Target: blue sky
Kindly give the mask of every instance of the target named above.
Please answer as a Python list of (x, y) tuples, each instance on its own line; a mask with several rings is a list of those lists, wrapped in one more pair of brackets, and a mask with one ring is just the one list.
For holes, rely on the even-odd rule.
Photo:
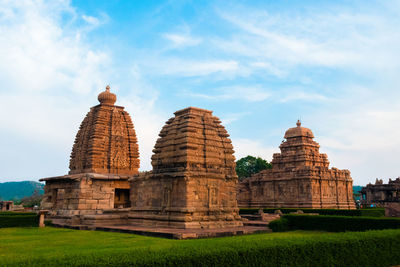
[(138, 135), (142, 170), (151, 170), (150, 157), (158, 134), (165, 121), (177, 110), (189, 106), (211, 109), (220, 118), (230, 134), (238, 158), (248, 155), (260, 156), (271, 161), (273, 153), (278, 152), (285, 131), (300, 118), (304, 126), (312, 129), (321, 147), (320, 151), (327, 154), (332, 166), (350, 170), (355, 184), (363, 185), (379, 177), (385, 180), (400, 176), (398, 154), (400, 150), (400, 89), (400, 1), (31, 1), (27, 0), (17, 1), (0, 0), (0, 79), (2, 83), (0, 90), (0, 182), (18, 180), (35, 180), (44, 177), (67, 174), (70, 153), (78, 127), (90, 107), (97, 104), (97, 96), (108, 83), (119, 98), (117, 103), (124, 106), (131, 115)]

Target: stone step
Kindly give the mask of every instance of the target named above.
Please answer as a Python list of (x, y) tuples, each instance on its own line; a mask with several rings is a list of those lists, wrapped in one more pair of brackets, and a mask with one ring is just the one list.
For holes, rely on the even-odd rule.
[(244, 214), (246, 215), (241, 215), (241, 217), (249, 220), (254, 221), (261, 220), (261, 216), (257, 214)]
[(264, 227), (269, 229), (268, 226), (269, 222), (265, 222), (260, 220), (256, 221), (249, 221), (243, 222), (243, 225), (246, 226), (251, 226)]

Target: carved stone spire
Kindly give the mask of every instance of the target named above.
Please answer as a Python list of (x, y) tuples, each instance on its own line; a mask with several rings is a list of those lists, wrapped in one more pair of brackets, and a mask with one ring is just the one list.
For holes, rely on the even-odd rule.
[(114, 106), (116, 99), (116, 95), (110, 92), (110, 86), (107, 86), (105, 91), (99, 94), (98, 99), (101, 104), (91, 108), (91, 109), (84, 119), (76, 136), (75, 142), (72, 150), (70, 164), (70, 174), (85, 173), (118, 174), (134, 174), (138, 173), (139, 163), (139, 155), (136, 135), (132, 121), (128, 113), (121, 106)]

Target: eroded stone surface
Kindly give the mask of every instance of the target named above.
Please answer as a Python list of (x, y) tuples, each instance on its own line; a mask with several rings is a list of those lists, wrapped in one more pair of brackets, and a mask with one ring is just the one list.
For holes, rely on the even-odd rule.
[(249, 178), (243, 180), (238, 187), (238, 201), (240, 207), (290, 207), (354, 209), (355, 207), (353, 198), (352, 181), (349, 170), (339, 170), (335, 168), (329, 168), (329, 162), (326, 154), (319, 153), (319, 144), (313, 140), (314, 136), (311, 130), (302, 126), (298, 120), (297, 126), (286, 131), (284, 138), (286, 139), (280, 146), (281, 153), (274, 153), (272, 163), (272, 169), (262, 171)]
[(227, 132), (217, 117), (213, 116), (211, 111), (191, 107), (175, 112), (175, 116), (167, 121), (160, 133), (154, 149), (152, 159), (153, 171), (135, 176), (131, 181), (131, 197), (132, 211), (128, 217), (132, 224), (140, 225), (183, 228), (217, 228), (242, 226), (238, 210), (236, 196), (236, 187), (238, 179), (235, 170), (235, 159), (233, 155), (233, 148)]
[(76, 136), (75, 142), (72, 150), (70, 162), (70, 174), (85, 173), (99, 173), (126, 174), (137, 174), (139, 166), (139, 155), (136, 135), (133, 124), (129, 115), (122, 107), (113, 105), (116, 100), (116, 95), (110, 92), (107, 86), (107, 90), (99, 95), (100, 105), (92, 107), (84, 119)]
[(139, 166), (139, 157), (137, 141), (135, 131), (130, 117), (123, 107), (115, 106), (116, 95), (110, 92), (109, 85), (105, 91), (99, 94), (98, 99), (101, 104), (91, 108), (83, 121), (77, 134), (71, 155), (69, 175), (40, 179), (46, 182), (44, 196), (40, 208), (49, 210), (49, 214), (54, 218), (62, 218), (67, 222), (71, 223), (76, 216), (102, 214), (104, 210), (129, 207), (129, 176), (137, 174)]

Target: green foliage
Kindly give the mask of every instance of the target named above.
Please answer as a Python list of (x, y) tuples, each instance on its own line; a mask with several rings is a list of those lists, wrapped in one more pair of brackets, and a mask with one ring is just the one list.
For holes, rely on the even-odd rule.
[[(376, 208), (358, 209), (350, 210), (328, 209), (314, 209), (294, 208), (268, 208), (263, 210), (263, 212), (268, 213), (273, 213), (277, 210), (280, 210), (284, 214), (288, 214), (292, 212), (296, 212), (297, 210), (301, 210), (305, 213), (317, 213), (321, 215), (327, 215), (350, 216), (360, 216), (377, 217), (381, 217), (385, 216), (385, 208)], [(240, 209), (240, 214), (257, 214), (259, 209), (257, 208), (252, 208), (248, 209)]]
[(43, 188), (44, 184), (38, 182), (32, 181), (23, 181), (21, 182), (10, 182), (0, 183), (0, 198), (3, 200), (13, 200), (14, 202), (25, 197), (31, 196), (35, 191), (36, 189), (41, 196), (44, 192)]
[(191, 240), (172, 240), (118, 233), (70, 230), (47, 227), (45, 228), (16, 228), (0, 229), (0, 259), (1, 265), (8, 266), (366, 266), (391, 266), (400, 264), (400, 230), (391, 230), (360, 232), (334, 233), (306, 232), (299, 231), (284, 233), (261, 234), (231, 237)]
[(21, 200), (21, 204), (25, 207), (32, 207), (37, 206), (39, 207), (41, 203), (43, 196), (44, 195), (40, 194), (38, 190), (35, 190), (33, 194), (31, 196), (22, 198)]
[(310, 215), (305, 215), (289, 214), (282, 217), (288, 221), (288, 225), (291, 230), (297, 229), (306, 230), (319, 230), (333, 232), (356, 231), (378, 230), (387, 229), (400, 229), (400, 218), (387, 218), (365, 217), (334, 216)]
[(289, 222), (286, 218), (282, 218), (277, 220), (271, 221), (268, 225), (268, 227), (274, 232), (283, 232), (288, 231), (290, 230), (289, 226)]
[(23, 212), (7, 211), (0, 211), (0, 217), (5, 215), (20, 216), (32, 215), (36, 215), (36, 212)]
[(272, 165), (265, 160), (259, 157), (248, 156), (243, 158), (242, 158), (236, 162), (236, 172), (239, 178), (239, 180), (241, 180), (254, 174), (266, 169), (271, 169)]
[(38, 225), (38, 216), (34, 213), (20, 213), (4, 212), (0, 212), (0, 228), (15, 227), (37, 227)]

